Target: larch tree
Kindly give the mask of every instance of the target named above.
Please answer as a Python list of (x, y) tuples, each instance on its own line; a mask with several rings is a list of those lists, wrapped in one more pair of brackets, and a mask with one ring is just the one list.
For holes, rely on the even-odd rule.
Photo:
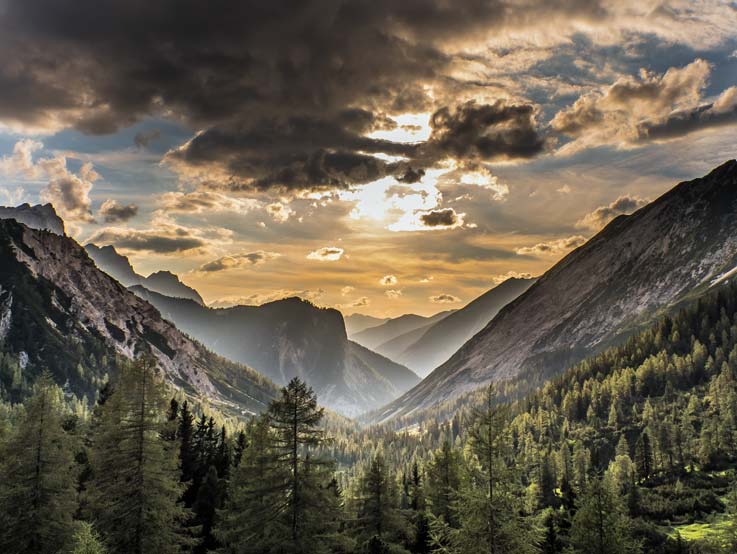
[(54, 554), (66, 547), (72, 530), (72, 518), (76, 507), (75, 476), (71, 441), (62, 427), (63, 414), (62, 393), (48, 373), (44, 373), (35, 383), (32, 395), (25, 405), (25, 412), (21, 417), (3, 450), (0, 466), (0, 551), (10, 554)]
[(92, 458), (94, 477), (91, 485), (92, 509), (97, 525), (113, 552), (124, 554), (165, 554), (178, 552), (185, 540), (180, 530), (187, 514), (179, 502), (182, 492), (176, 452), (171, 448), (174, 443), (163, 440), (161, 433), (164, 428), (167, 393), (164, 383), (156, 376), (153, 358), (143, 357), (122, 368), (119, 383), (110, 399), (103, 405), (100, 427), (93, 447)]

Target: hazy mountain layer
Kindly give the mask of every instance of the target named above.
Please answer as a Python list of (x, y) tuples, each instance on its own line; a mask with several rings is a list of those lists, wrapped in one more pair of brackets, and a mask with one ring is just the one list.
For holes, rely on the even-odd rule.
[(425, 327), (407, 333), (376, 347), (376, 351), (392, 359), (409, 367), (419, 375), (425, 376), (449, 358), (467, 341), (488, 324), (500, 309), (523, 293), (534, 283), (534, 279), (509, 279), (485, 293), (461, 309)]
[(113, 246), (109, 245), (101, 247), (91, 243), (84, 246), (90, 257), (94, 260), (98, 267), (127, 287), (138, 285), (143, 286), (149, 290), (165, 295), (180, 298), (185, 298), (193, 300), (199, 304), (204, 305), (204, 301), (197, 291), (181, 282), (178, 276), (168, 271), (158, 271), (146, 277), (135, 272), (127, 257), (119, 254)]
[(133, 287), (136, 293), (147, 299), (180, 328), (223, 356), (249, 365), (279, 384), (285, 384), (295, 376), (302, 378), (315, 390), (322, 404), (345, 415), (353, 416), (386, 404), (419, 382), (419, 378), (408, 369), (347, 340), (342, 314), (334, 309), (319, 308), (304, 300), (290, 298), (258, 306), (239, 306), (222, 309), (205, 308), (192, 301), (172, 298), (149, 291), (141, 287)]
[(373, 349), (404, 334), (427, 326), (437, 322), (451, 314), (453, 311), (449, 310), (427, 317), (414, 314), (408, 314), (393, 318), (380, 325), (366, 329), (363, 331), (351, 336), (352, 340), (368, 348)]

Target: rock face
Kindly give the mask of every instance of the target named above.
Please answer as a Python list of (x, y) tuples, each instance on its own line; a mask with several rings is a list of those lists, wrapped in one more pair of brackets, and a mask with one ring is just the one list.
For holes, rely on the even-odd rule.
[(526, 292), (508, 305), (481, 331), (465, 344), (446, 362), (432, 372), (422, 383), (382, 410), (376, 417), (384, 419), (430, 405), (493, 381), (513, 378), (523, 373), (526, 378), (539, 380), (559, 373), (572, 364), (621, 340), (664, 311), (685, 301), (718, 282), (737, 267), (737, 162), (731, 160), (702, 178), (680, 184), (658, 199), (631, 215), (618, 217), (584, 245), (572, 252), (547, 272)]
[(190, 396), (206, 400), (232, 413), (259, 412), (277, 392), (273, 384), (245, 366), (222, 359), (182, 333), (149, 303), (135, 295), (97, 267), (83, 248), (72, 239), (44, 231), (35, 230), (11, 220), (0, 220), (0, 350), (11, 360), (26, 360), (22, 378), (29, 384), (42, 369), (50, 369), (60, 383), (67, 382), (75, 394), (92, 397), (102, 383), (106, 373), (114, 372), (120, 359), (130, 358), (144, 350), (154, 353), (167, 379)]
[(421, 376), (425, 376), (448, 359), (467, 341), (488, 324), (501, 309), (527, 290), (536, 281), (532, 279), (521, 279), (513, 278), (505, 281), (477, 298), (461, 309), (423, 328), (398, 337), (374, 348), (376, 351), (410, 368)]
[(27, 202), (16, 207), (6, 207), (0, 206), (0, 219), (13, 219), (33, 229), (44, 230), (63, 236), (65, 235), (65, 229), (63, 220), (59, 217), (51, 204), (37, 205), (31, 206)]
[(158, 271), (146, 277), (135, 272), (127, 257), (118, 253), (113, 245), (101, 246), (90, 243), (85, 248), (98, 267), (127, 287), (141, 285), (148, 289), (167, 296), (190, 299), (204, 306), (204, 301), (197, 291), (181, 282), (178, 276), (168, 271)]
[(410, 370), (348, 340), (342, 315), (334, 309), (319, 308), (300, 298), (290, 298), (258, 306), (239, 306), (222, 309), (205, 308), (192, 301), (172, 298), (134, 286), (135, 293), (149, 301), (180, 328), (222, 356), (249, 365), (278, 384), (285, 384), (295, 376), (307, 382), (316, 392), (320, 403), (347, 416), (354, 416), (386, 404), (419, 382), (419, 378)]

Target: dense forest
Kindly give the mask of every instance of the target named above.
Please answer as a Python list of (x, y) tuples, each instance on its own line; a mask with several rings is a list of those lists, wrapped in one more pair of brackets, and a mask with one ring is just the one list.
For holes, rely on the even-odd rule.
[(728, 285), (700, 299), (696, 304), (631, 337), (626, 343), (587, 360), (528, 395), (519, 395), (520, 383), (498, 383), (403, 421), (363, 427), (321, 409), (314, 393), (298, 379), (291, 382), (263, 415), (239, 423), (172, 395), (149, 357), (124, 366), (117, 379), (102, 386), (91, 409), (45, 374), (36, 380), (32, 394), (21, 403), (0, 405), (0, 551), (11, 553), (302, 553), (525, 554), (713, 553), (737, 551), (737, 286)]

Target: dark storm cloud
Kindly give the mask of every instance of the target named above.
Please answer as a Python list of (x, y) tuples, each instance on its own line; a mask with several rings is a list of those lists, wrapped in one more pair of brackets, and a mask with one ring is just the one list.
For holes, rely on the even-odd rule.
[(421, 169), (414, 170), (412, 167), (408, 167), (404, 173), (399, 175), (396, 180), (406, 184), (411, 184), (419, 182), (425, 175), (425, 170)]
[(539, 134), (535, 121), (535, 106), (528, 104), (509, 104), (503, 101), (498, 101), (493, 104), (478, 104), (472, 100), (454, 109), (443, 108), (434, 113), (431, 120), (432, 134), (424, 149), (432, 156), (487, 160), (522, 158), (531, 158), (543, 151), (546, 143), (545, 138)]
[(168, 254), (201, 248), (206, 245), (205, 241), (182, 230), (169, 233), (163, 230), (104, 229), (90, 237), (90, 241), (99, 244), (112, 244), (117, 248), (125, 250), (140, 251)]
[(642, 123), (638, 127), (639, 137), (641, 141), (653, 140), (653, 141), (674, 139), (699, 130), (729, 125), (737, 123), (737, 94), (735, 94), (734, 103), (730, 106), (726, 106), (722, 109), (717, 109), (714, 104), (705, 105), (689, 110), (683, 110), (672, 114), (664, 121), (655, 123), (649, 122)]
[[(241, 2), (180, 0), (99, 2), (91, 0), (7, 0), (5, 13), (0, 17), (0, 121), (50, 130), (71, 127), (90, 134), (110, 133), (148, 117), (162, 117), (205, 131), (172, 155), (184, 167), (206, 168), (215, 163), (222, 174), (260, 186), (308, 187), (358, 183), (396, 169), (375, 158), (378, 153), (413, 157), (407, 146), (365, 139), (362, 134), (394, 125), (386, 115), (411, 110), (432, 110), (434, 102), (422, 85), (431, 82), (442, 88), (452, 57), (441, 43), (503, 28), (521, 29), (575, 13), (578, 20), (598, 20), (608, 15), (598, 4), (579, 0), (561, 0), (518, 7), (499, 1), (386, 0)], [(496, 105), (452, 108), (438, 115), (432, 153), (423, 152), (429, 163), (439, 155), (477, 155), (487, 159), (534, 156), (543, 146), (531, 123), (532, 107)], [(494, 129), (495, 119), (508, 129)]]
[(447, 226), (454, 226), (458, 221), (458, 216), (453, 208), (445, 208), (447, 209), (432, 210), (421, 215), (420, 218), (423, 224), (430, 227)]
[(100, 207), (99, 213), (103, 218), (106, 223), (124, 222), (130, 220), (138, 214), (138, 206), (133, 204), (123, 205), (114, 200), (106, 200)]

